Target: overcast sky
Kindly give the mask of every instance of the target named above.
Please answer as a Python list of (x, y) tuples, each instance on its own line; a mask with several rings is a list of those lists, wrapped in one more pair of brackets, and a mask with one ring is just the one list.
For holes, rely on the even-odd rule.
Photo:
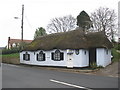
[[(94, 11), (100, 7), (107, 7), (116, 11), (117, 14), (118, 10), (118, 1), (120, 0), (0, 0), (0, 38), (0, 47), (3, 47), (7, 45), (8, 37), (10, 37), (16, 39), (20, 39), (21, 37), (21, 16), (22, 4), (24, 4), (24, 39), (33, 39), (34, 33), (37, 27), (42, 27), (46, 29), (46, 27), (52, 18), (57, 17), (65, 16), (66, 15), (70, 15), (70, 14), (76, 18), (79, 13), (83, 10), (85, 10), (90, 16), (90, 13)], [(19, 19), (14, 19), (14, 17), (19, 17)]]

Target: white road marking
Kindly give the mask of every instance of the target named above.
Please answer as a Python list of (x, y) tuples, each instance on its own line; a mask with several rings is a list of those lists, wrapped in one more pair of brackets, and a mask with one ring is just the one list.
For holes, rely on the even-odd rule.
[(76, 85), (64, 82), (63, 82), (56, 80), (50, 79), (51, 82), (53, 82), (65, 85), (73, 87), (78, 88), (89, 90), (93, 90), (92, 89), (88, 89), (88, 88)]

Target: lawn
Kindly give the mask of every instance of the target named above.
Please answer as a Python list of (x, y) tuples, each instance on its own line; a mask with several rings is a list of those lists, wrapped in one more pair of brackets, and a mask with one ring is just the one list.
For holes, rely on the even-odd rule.
[(6, 57), (9, 58), (19, 58), (19, 53), (15, 53), (11, 54), (8, 54), (2, 55), (2, 58)]

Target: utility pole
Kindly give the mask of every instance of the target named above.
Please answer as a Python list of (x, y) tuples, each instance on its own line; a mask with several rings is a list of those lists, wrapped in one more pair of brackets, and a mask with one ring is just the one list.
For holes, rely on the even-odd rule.
[(23, 49), (23, 25), (24, 21), (23, 23), (24, 15), (24, 5), (22, 5), (22, 13), (21, 26), (21, 49)]
[(23, 25), (24, 21), (23, 23), (24, 15), (24, 5), (22, 5), (22, 14), (21, 27), (21, 42), (23, 42)]

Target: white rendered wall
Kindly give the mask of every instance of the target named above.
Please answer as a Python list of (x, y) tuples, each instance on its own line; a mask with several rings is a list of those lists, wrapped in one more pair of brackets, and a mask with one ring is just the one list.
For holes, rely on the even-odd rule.
[[(66, 51), (65, 50), (61, 50), (59, 51), (64, 53), (64, 60), (58, 61), (56, 61), (52, 60), (51, 55), (52, 52), (55, 52), (55, 50), (50, 50), (52, 51), (44, 51), (44, 52), (46, 55), (46, 60), (44, 61), (37, 61), (35, 57), (35, 60), (33, 64), (37, 65), (35, 64), (39, 65), (48, 66), (66, 66)], [(37, 51), (35, 55), (40, 52), (41, 51)]]
[(52, 60), (51, 56), (51, 52), (55, 52), (55, 50), (47, 51), (43, 51), (43, 53), (45, 53), (46, 60), (44, 61), (37, 61), (36, 55), (41, 51), (39, 50), (35, 52), (32, 52), (28, 51), (28, 54), (30, 54), (30, 61), (27, 61), (23, 60), (23, 53), (24, 55), (26, 51), (21, 52), (20, 55), (20, 63), (28, 64), (35, 65), (48, 66), (66, 66), (66, 51), (64, 50), (60, 50), (60, 52), (64, 52), (64, 60), (58, 61), (56, 61)]
[[(75, 52), (74, 53), (73, 57), (74, 55), (74, 67), (84, 67), (89, 66), (89, 57), (88, 53), (89, 55), (88, 50), (81, 49), (80, 48), (79, 53), (77, 56)], [(85, 53), (86, 50), (86, 55)]]
[(111, 62), (111, 50), (109, 49), (108, 48), (108, 53), (106, 53), (107, 51), (106, 52), (107, 49), (104, 49), (105, 57), (104, 65), (106, 66), (110, 64)]
[[(35, 52), (26, 51), (24, 51), (20, 53), (20, 63), (28, 64), (32, 64), (33, 63), (35, 58), (34, 53)], [(23, 60), (23, 54), (27, 53), (26, 52), (29, 54), (30, 54), (30, 60), (29, 61)]]
[[(55, 61), (51, 59), (51, 52), (55, 52), (55, 50), (47, 51), (43, 51), (45, 54), (46, 60), (44, 61), (37, 61), (36, 59), (36, 55), (41, 51), (39, 50), (35, 52), (33, 52), (27, 51), (29, 55), (30, 53), (30, 61), (27, 61), (23, 60), (23, 54), (27, 53), (26, 52), (26, 51), (24, 51), (20, 53), (20, 63), (29, 64), (34, 65), (49, 66), (62, 66), (67, 67), (67, 50), (60, 50), (60, 52), (64, 52), (64, 60), (59, 61)], [(86, 54), (84, 54), (85, 50), (84, 49), (80, 49), (79, 52), (79, 53), (77, 56), (74, 49), (73, 52), (74, 50), (73, 57), (73, 67), (85, 67), (89, 65), (89, 59), (88, 52), (86, 49)]]
[(111, 50), (108, 50), (108, 54), (106, 53), (107, 51), (107, 49), (103, 48), (98, 48), (96, 49), (97, 55), (96, 53), (97, 57), (96, 55), (97, 59), (96, 62), (97, 60), (97, 65), (99, 66), (103, 66), (104, 67), (110, 64), (111, 62)]
[(81, 53), (82, 55), (82, 50), (79, 50), (79, 54), (77, 56), (74, 49), (73, 57), (74, 61), (73, 59), (73, 67), (81, 67), (82, 65), (81, 66), (82, 62), (82, 56)]
[[(82, 67), (90, 66), (89, 65), (89, 51), (87, 50), (83, 50), (82, 55), (83, 60), (82, 61)], [(86, 55), (85, 53), (86, 51)]]

